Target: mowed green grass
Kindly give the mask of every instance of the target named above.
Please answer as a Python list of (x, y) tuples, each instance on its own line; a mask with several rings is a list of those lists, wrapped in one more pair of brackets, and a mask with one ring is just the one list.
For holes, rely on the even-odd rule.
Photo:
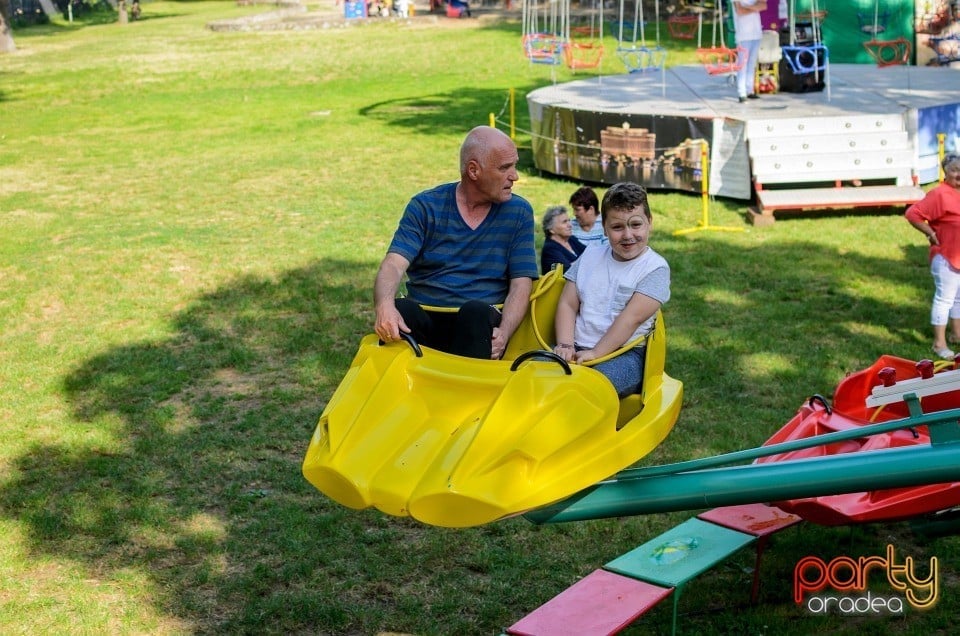
[[(122, 633), (495, 634), (598, 567), (693, 515), (696, 511), (537, 527), (520, 518), (464, 530), (444, 529), (335, 505), (305, 482), (299, 469), (313, 426), (372, 322), (371, 281), (405, 202), (419, 189), (457, 177), (456, 151), (465, 132), (495, 113), (506, 128), (508, 95), (515, 90), (522, 177), (516, 188), (539, 211), (565, 200), (578, 184), (538, 172), (531, 162), (525, 94), (552, 81), (551, 69), (530, 65), (520, 53), (520, 19), (447, 22), (429, 17), (286, 32), (214, 32), (208, 22), (269, 11), (222, 2), (151, 2), (143, 5), (143, 20), (124, 26), (79, 21), (15, 31), (17, 51), (0, 59), (0, 633)], [(672, 263), (674, 295), (664, 310), (668, 333), (668, 372), (685, 383), (684, 408), (673, 434), (644, 463), (678, 461), (756, 446), (778, 429), (813, 392), (828, 395), (840, 379), (888, 352), (916, 359), (928, 355), (930, 283), (924, 242), (897, 213), (782, 217), (773, 227), (754, 228), (744, 221), (744, 201), (712, 200), (710, 222), (744, 231), (671, 234), (700, 220), (700, 198), (691, 194), (655, 192), (653, 245)], [(838, 633), (949, 633), (957, 610), (958, 541), (951, 537), (922, 540), (902, 523), (846, 529), (804, 525), (778, 536), (765, 555), (760, 604), (749, 604), (752, 556), (748, 550), (687, 586), (680, 600), (680, 628), (687, 633), (773, 634)], [(889, 543), (921, 565), (938, 556), (941, 599), (935, 609), (903, 616), (814, 617), (792, 602), (793, 567), (804, 556), (883, 556)], [(626, 633), (669, 633), (670, 603), (663, 603)], [(692, 43), (667, 42), (671, 64), (693, 61)], [(880, 575), (869, 586), (875, 596), (895, 593)], [(622, 72), (615, 55), (607, 54), (603, 72)], [(557, 68), (556, 81), (586, 76)]]

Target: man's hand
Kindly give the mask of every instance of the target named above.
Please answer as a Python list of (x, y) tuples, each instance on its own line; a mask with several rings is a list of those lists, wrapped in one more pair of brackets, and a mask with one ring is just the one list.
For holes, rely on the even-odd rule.
[(505, 332), (498, 327), (494, 327), (492, 331), (491, 350), (491, 359), (496, 360), (500, 359), (504, 354), (508, 341), (506, 337)]
[(528, 309), (533, 282), (530, 278), (521, 277), (511, 279), (508, 293), (503, 305), (501, 316), (500, 326), (493, 329), (492, 334), (492, 346), (491, 359), (499, 359), (504, 353), (509, 340), (523, 319)]
[(379, 337), (384, 342), (392, 342), (400, 339), (400, 332), (410, 333), (410, 329), (405, 323), (394, 302), (385, 302), (380, 304), (376, 308), (376, 314), (375, 331)]
[(390, 342), (400, 339), (400, 332), (411, 333), (396, 307), (395, 297), (403, 276), (410, 263), (403, 257), (394, 253), (388, 253), (384, 258), (378, 270), (374, 285), (374, 301), (376, 316), (374, 330), (383, 342)]

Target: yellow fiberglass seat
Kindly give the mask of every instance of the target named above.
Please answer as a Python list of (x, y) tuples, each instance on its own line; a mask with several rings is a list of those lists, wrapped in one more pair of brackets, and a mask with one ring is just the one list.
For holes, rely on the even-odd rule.
[[(653, 331), (644, 338), (630, 341), (615, 351), (584, 364), (590, 368), (641, 344), (641, 340), (646, 339), (644, 378), (640, 393), (622, 398), (617, 423), (621, 427), (638, 414), (647, 400), (645, 396), (654, 397), (658, 392), (667, 391), (669, 401), (676, 400), (677, 404), (682, 396), (682, 385), (676, 380), (664, 374), (666, 346), (666, 334), (662, 313), (658, 311)], [(551, 351), (556, 343), (554, 324), (556, 309), (565, 283), (562, 266), (558, 266), (540, 279), (531, 296), (530, 309), (508, 345), (504, 358), (511, 359), (524, 352), (539, 348)]]
[(357, 354), (320, 417), (304, 459), (303, 472), (308, 481), (336, 502), (355, 509), (374, 507), (390, 515), (409, 516), (428, 524), (447, 527), (475, 526), (518, 514), (569, 496), (628, 467), (653, 450), (671, 430), (679, 413), (683, 384), (664, 374), (665, 333), (661, 316), (647, 342), (646, 369), (642, 393), (619, 402), (610, 381), (587, 366), (569, 365), (547, 350), (543, 338), (552, 336), (553, 315), (563, 282), (560, 272), (541, 278), (531, 296), (531, 310), (512, 339), (503, 360), (479, 360), (457, 356), (408, 342), (381, 344), (374, 334), (362, 338)]

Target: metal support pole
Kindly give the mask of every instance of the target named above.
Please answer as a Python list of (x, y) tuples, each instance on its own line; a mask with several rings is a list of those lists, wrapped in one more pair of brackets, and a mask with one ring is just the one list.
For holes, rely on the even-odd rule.
[(511, 87), (509, 92), (510, 112), (510, 138), (514, 140), (516, 139), (515, 124), (516, 124), (515, 107), (515, 89)]
[(945, 177), (942, 164), (945, 154), (945, 133), (937, 133), (938, 145), (938, 182), (943, 183)]
[(528, 512), (524, 516), (533, 523), (551, 523), (660, 513), (755, 503), (765, 503), (799, 498), (881, 490), (960, 481), (960, 444), (945, 444), (936, 446), (906, 447), (886, 450), (843, 454), (824, 457), (698, 471), (622, 481), (602, 482), (560, 502)]
[(702, 140), (700, 157), (701, 175), (701, 219), (696, 227), (677, 230), (672, 233), (675, 235), (680, 235), (705, 230), (728, 231), (744, 231), (743, 227), (729, 227), (711, 226), (709, 220), (709, 175), (710, 171), (709, 152), (709, 145), (706, 140)]

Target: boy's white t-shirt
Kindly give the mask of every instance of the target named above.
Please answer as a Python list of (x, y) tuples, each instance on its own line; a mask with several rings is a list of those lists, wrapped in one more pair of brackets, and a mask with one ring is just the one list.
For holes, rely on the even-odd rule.
[[(565, 279), (576, 283), (580, 302), (580, 310), (576, 319), (574, 338), (577, 347), (591, 348), (596, 345), (622, 311), (635, 292), (642, 293), (664, 304), (670, 297), (669, 281), (670, 275), (668, 262), (649, 246), (639, 257), (628, 261), (618, 261), (614, 259), (610, 246), (591, 244), (564, 275)], [(655, 316), (651, 317), (639, 326), (629, 340), (648, 334), (653, 329)]]

